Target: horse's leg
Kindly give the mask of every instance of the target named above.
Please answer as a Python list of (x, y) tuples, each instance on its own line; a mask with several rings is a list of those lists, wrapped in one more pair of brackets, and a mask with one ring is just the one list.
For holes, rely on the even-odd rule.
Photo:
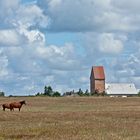
[(6, 106), (2, 105), (3, 109), (3, 111), (5, 111), (5, 107)]
[(13, 111), (14, 109), (14, 108), (10, 106), (10, 111)]
[(20, 106), (19, 110), (19, 112), (21, 108)]

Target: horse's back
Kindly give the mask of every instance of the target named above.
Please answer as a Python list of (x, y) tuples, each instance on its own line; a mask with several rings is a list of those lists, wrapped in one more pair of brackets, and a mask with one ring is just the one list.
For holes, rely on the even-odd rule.
[(10, 106), (15, 108), (19, 108), (20, 105), (22, 105), (18, 102), (14, 102), (10, 103)]
[(2, 104), (2, 107), (9, 108), (10, 108), (10, 104)]

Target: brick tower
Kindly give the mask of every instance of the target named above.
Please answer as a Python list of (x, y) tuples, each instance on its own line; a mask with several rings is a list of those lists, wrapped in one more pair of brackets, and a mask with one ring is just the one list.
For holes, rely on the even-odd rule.
[(90, 91), (91, 93), (95, 93), (95, 91), (98, 91), (99, 94), (104, 92), (105, 90), (105, 75), (103, 66), (93, 66), (91, 70), (90, 83)]

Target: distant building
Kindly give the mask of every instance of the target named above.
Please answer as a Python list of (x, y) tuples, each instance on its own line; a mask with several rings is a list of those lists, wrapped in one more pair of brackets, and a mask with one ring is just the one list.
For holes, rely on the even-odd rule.
[(105, 84), (105, 90), (107, 94), (107, 95), (118, 96), (131, 96), (139, 94), (138, 93), (138, 92), (134, 84), (132, 83), (110, 83), (108, 84), (109, 83)]
[(79, 96), (76, 91), (75, 93), (74, 90), (72, 91), (66, 92), (62, 95), (65, 96)]
[(91, 70), (90, 81), (90, 92), (93, 93), (98, 92), (99, 93), (103, 93), (105, 90), (105, 75), (103, 66), (93, 66)]

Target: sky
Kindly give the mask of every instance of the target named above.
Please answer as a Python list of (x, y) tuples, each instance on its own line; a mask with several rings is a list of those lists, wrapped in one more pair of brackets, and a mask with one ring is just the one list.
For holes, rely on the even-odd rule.
[(66, 91), (77, 90), (80, 88), (83, 90), (89, 89), (91, 67), (100, 65), (104, 66), (107, 83), (134, 83), (137, 88), (140, 88), (140, 43), (140, 1), (138, 0), (62, 0), (0, 0), (0, 77), (0, 91), (4, 91), (8, 95), (30, 95), (35, 94), (38, 92), (43, 92), (45, 85), (50, 85), (53, 89), (63, 93)]

